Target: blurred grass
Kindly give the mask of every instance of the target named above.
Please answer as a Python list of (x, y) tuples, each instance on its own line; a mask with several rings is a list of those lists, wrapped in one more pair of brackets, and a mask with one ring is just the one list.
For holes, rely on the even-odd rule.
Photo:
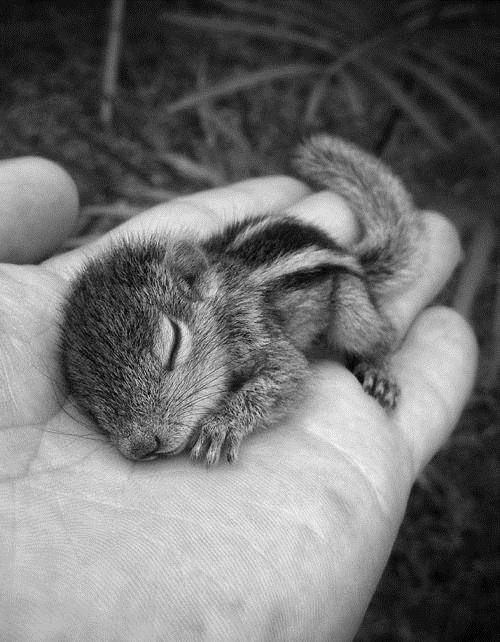
[(466, 262), (440, 299), (445, 302), (455, 301), (471, 317), (481, 345), (481, 369), (474, 395), (450, 443), (431, 463), (413, 490), (408, 512), (387, 567), (357, 640), (493, 640), (500, 631), (497, 606), (499, 601), (498, 517), (500, 396), (498, 384), (499, 334), (498, 246), (491, 240), (498, 231), (498, 63), (499, 7), (498, 3), (420, 0), (337, 2), (214, 0), (210, 2), (128, 1), (112, 128), (99, 125), (99, 102), (109, 5), (95, 0), (84, 5), (62, 0), (39, 4), (26, 0), (10, 4), (0, 19), (0, 157), (38, 153), (63, 164), (78, 182), (84, 208), (79, 227), (68, 248), (92, 238), (145, 207), (183, 193), (251, 176), (286, 171), (289, 151), (303, 135), (314, 129), (339, 133), (380, 154), (407, 180), (420, 205), (444, 210), (460, 228), (465, 250)]

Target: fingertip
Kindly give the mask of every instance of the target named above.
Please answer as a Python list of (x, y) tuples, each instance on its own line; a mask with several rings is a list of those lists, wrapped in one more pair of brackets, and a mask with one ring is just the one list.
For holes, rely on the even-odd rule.
[(455, 310), (442, 306), (436, 306), (421, 313), (409, 331), (405, 341), (394, 358), (394, 371), (402, 389), (401, 399), (395, 417), (409, 447), (416, 472), (420, 471), (451, 433), (468, 399), (473, 387), (477, 370), (478, 348), (476, 337), (470, 324)]
[(286, 175), (275, 175), (259, 178), (249, 179), (235, 183), (230, 187), (253, 196), (275, 196), (279, 194), (280, 204), (281, 207), (286, 207), (309, 194), (310, 190), (304, 183), (297, 179)]
[(423, 222), (427, 232), (428, 237), (447, 247), (450, 262), (455, 265), (462, 259), (463, 254), (460, 237), (457, 229), (450, 219), (436, 211), (432, 210), (424, 210), (422, 213)]
[(421, 236), (419, 246), (415, 256), (414, 273), (411, 282), (402, 284), (403, 287), (396, 291), (384, 305), (384, 309), (399, 331), (400, 336), (404, 336), (417, 314), (434, 300), (450, 278), (462, 257), (461, 243), (457, 230), (450, 220), (435, 211), (422, 211), (420, 217), (421, 225)]
[[(435, 348), (432, 354), (436, 366), (435, 370), (431, 369), (431, 373), (436, 372), (438, 376), (446, 370), (446, 374), (457, 380), (461, 376), (470, 389), (473, 384), (477, 367), (478, 355), (478, 345), (475, 333), (471, 325), (462, 315), (452, 308), (445, 306), (434, 306), (423, 311), (419, 316), (408, 336), (409, 344), (415, 348), (421, 347), (426, 349), (431, 353), (430, 347)], [(422, 363), (426, 362), (425, 352), (422, 356)], [(441, 371), (437, 369), (441, 363)], [(442, 376), (442, 380), (448, 378)]]
[(40, 157), (30, 156), (0, 161), (0, 261), (16, 263), (32, 263), (40, 260), (54, 251), (63, 241), (73, 228), (78, 212), (79, 199), (77, 189), (73, 180), (65, 170), (54, 162)]
[(321, 229), (338, 242), (347, 246), (355, 241), (359, 233), (359, 227), (356, 218), (344, 198), (333, 192), (325, 190), (311, 194), (307, 194), (299, 201), (295, 203), (288, 209), (287, 213), (297, 217), (307, 223), (315, 225)]
[(243, 180), (225, 187), (203, 191), (171, 201), (172, 205), (180, 204), (199, 209), (204, 213), (209, 213), (218, 225), (247, 217), (283, 211), (310, 192), (307, 186), (292, 177), (281, 175)]
[(474, 331), (469, 321), (453, 308), (442, 305), (437, 305), (423, 311), (419, 318), (420, 331), (424, 331), (429, 337), (442, 336), (443, 326), (449, 330), (449, 336), (451, 340), (454, 336), (466, 342), (471, 342), (475, 347), (477, 343)]

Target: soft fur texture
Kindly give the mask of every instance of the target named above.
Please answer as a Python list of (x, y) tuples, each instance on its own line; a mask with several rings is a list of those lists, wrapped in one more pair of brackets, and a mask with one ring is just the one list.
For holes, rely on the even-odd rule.
[(385, 359), (395, 347), (395, 332), (379, 308), (378, 297), (408, 276), (419, 227), (411, 200), (400, 183), (382, 163), (343, 140), (318, 135), (300, 149), (295, 163), (303, 176), (315, 185), (344, 195), (362, 224), (363, 237), (354, 248), (343, 248), (319, 229), (283, 215), (260, 216), (231, 225), (201, 244), (167, 238), (129, 240), (113, 247), (104, 257), (90, 261), (74, 283), (67, 301), (62, 326), (62, 367), (70, 391), (127, 458), (142, 459), (189, 450), (193, 456), (215, 464), (223, 451), (231, 462), (236, 458), (242, 439), (254, 429), (274, 423), (296, 403), (308, 370), (308, 360), (318, 343), (325, 340), (337, 353), (342, 352), (366, 391), (388, 409), (395, 405), (399, 389), (386, 370)]

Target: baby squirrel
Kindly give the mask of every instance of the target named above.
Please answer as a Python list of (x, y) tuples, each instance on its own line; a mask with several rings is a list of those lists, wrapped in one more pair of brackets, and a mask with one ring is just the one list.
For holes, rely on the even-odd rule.
[(293, 405), (309, 371), (308, 356), (323, 338), (337, 354), (341, 353), (367, 393), (388, 409), (394, 408), (400, 390), (386, 368), (386, 359), (396, 347), (396, 331), (379, 307), (380, 298), (411, 274), (419, 231), (418, 215), (403, 185), (381, 161), (340, 138), (317, 134), (299, 148), (294, 163), (301, 176), (313, 187), (330, 190), (344, 197), (361, 224), (362, 239), (351, 247), (344, 247), (318, 228), (286, 215), (270, 214), (234, 222), (202, 242), (165, 237), (120, 241), (106, 255), (90, 260), (72, 285), (64, 310), (61, 331), (61, 363), (69, 392), (125, 456), (136, 461), (189, 451), (192, 457), (215, 465), (223, 452), (230, 462), (236, 459), (242, 439), (255, 429), (277, 422)]

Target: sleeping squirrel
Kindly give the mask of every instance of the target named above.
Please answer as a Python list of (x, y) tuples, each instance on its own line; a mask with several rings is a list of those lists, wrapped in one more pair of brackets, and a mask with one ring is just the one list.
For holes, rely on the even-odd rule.
[(309, 363), (316, 346), (324, 342), (334, 354), (341, 355), (367, 392), (389, 411), (395, 406), (400, 390), (387, 369), (386, 360), (397, 346), (396, 331), (379, 307), (382, 297), (411, 276), (420, 229), (417, 211), (403, 185), (381, 161), (340, 138), (317, 134), (299, 148), (294, 161), (299, 174), (314, 188), (327, 189), (344, 197), (361, 224), (361, 239), (351, 247), (344, 247), (318, 228), (284, 214), (272, 213), (235, 222), (203, 241), (190, 241), (167, 236), (120, 241), (102, 256), (89, 260), (71, 287), (64, 309), (61, 327), (61, 364), (68, 390), (122, 454), (137, 461), (188, 451), (193, 458), (215, 464), (223, 454), (229, 462), (236, 459), (243, 438), (257, 428), (271, 426), (293, 408), (309, 373)]

